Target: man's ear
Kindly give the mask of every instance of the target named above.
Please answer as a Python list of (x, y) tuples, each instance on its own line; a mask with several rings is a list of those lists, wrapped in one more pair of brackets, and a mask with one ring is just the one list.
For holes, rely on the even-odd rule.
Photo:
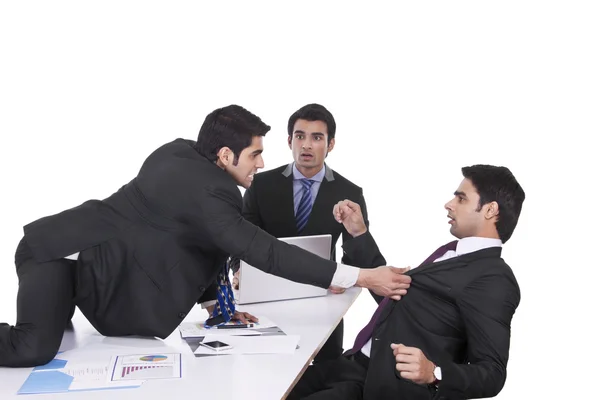
[(234, 154), (232, 150), (228, 147), (225, 146), (220, 149), (217, 154), (217, 165), (222, 168), (224, 168), (234, 163)]
[(290, 135), (288, 135), (288, 145), (291, 151), (292, 147), (292, 136)]
[(496, 201), (492, 201), (486, 205), (486, 209), (485, 216), (486, 219), (491, 219), (497, 217), (499, 214), (499, 206), (497, 202)]
[(329, 141), (328, 148), (328, 153), (333, 150), (333, 149), (335, 145), (335, 138), (333, 138)]

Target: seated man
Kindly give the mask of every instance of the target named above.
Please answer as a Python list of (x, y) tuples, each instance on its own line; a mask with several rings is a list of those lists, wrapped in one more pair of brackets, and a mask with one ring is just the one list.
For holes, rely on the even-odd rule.
[(526, 195), (508, 168), (483, 165), (462, 168), (464, 177), (452, 200), (446, 204), (452, 235), (459, 239), (440, 247), (418, 267), (408, 272), (412, 279), (408, 293), (399, 301), (384, 299), (368, 324), (357, 336), (353, 348), (336, 360), (310, 367), (293, 390), (289, 399), (411, 399), (456, 399), (493, 397), (501, 391), (505, 381), (509, 350), (511, 320), (520, 300), (520, 290), (512, 271), (501, 257), (501, 246), (512, 236)]
[[(368, 267), (377, 267), (386, 263), (368, 229), (369, 224), (365, 199), (361, 188), (331, 169), (325, 162), (326, 157), (334, 148), (336, 137), (336, 123), (332, 114), (324, 106), (317, 104), (308, 104), (295, 111), (288, 120), (288, 146), (292, 150), (293, 162), (268, 171), (256, 174), (252, 184), (245, 193), (242, 213), (245, 218), (275, 237), (289, 237), (328, 234), (332, 235), (331, 250), (331, 259), (336, 260), (335, 247), (341, 235), (344, 253), (340, 262), (347, 265), (355, 265), (359, 253), (361, 261), (369, 261), (361, 265)], [(343, 319), (315, 358), (315, 362), (331, 359), (336, 359), (343, 353)], [(351, 200), (351, 204), (356, 204), (355, 212), (356, 223), (350, 220), (336, 221), (332, 215), (332, 209), (337, 202), (344, 199)], [(232, 268), (235, 273), (233, 285), (237, 289), (238, 281), (239, 259), (232, 259)], [(373, 297), (379, 302), (382, 298), (372, 293)], [(341, 289), (331, 288), (333, 292), (340, 293)]]

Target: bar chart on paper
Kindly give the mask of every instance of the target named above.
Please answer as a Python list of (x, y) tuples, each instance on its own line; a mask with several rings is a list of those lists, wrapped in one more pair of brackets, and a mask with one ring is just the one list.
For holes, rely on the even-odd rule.
[(111, 363), (113, 367), (111, 375), (111, 381), (137, 380), (181, 378), (181, 354), (174, 353), (172, 354), (145, 354), (117, 356), (113, 358)]
[(171, 378), (173, 375), (173, 366), (157, 366), (153, 365), (151, 366), (123, 366), (121, 372), (121, 379), (126, 380), (138, 380), (142, 379), (163, 378)]

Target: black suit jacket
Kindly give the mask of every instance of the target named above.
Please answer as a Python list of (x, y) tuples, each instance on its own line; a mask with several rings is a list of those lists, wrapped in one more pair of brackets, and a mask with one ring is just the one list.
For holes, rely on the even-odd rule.
[(33, 222), (24, 227), (25, 239), (38, 263), (53, 260), (79, 252), (76, 297), (77, 305), (99, 332), (105, 335), (137, 335), (166, 337), (174, 330), (197, 301), (206, 301), (216, 298), (214, 282), (229, 254), (243, 259), (264, 271), (296, 281), (326, 288), (330, 285), (336, 267), (335, 263), (275, 239), (242, 217), (242, 197), (236, 184), (229, 174), (200, 155), (193, 147), (194, 141), (178, 139), (159, 148), (147, 158), (137, 176), (107, 199), (88, 201), (77, 207)]
[[(378, 319), (373, 336), (371, 355), (364, 393), (364, 400), (395, 399), (459, 399), (493, 397), (499, 393), (505, 383), (509, 349), (511, 320), (520, 300), (520, 290), (512, 271), (500, 256), (502, 248), (496, 247), (478, 251), (440, 262), (427, 264), (408, 272), (413, 279), (407, 295), (399, 301), (390, 301)], [(416, 384), (401, 377), (395, 367), (395, 360), (390, 346), (391, 342), (421, 349), (427, 358), (442, 368), (442, 379), (437, 395), (431, 386)]]
[[(306, 236), (310, 235), (331, 234), (332, 238), (331, 249), (331, 259), (336, 260), (335, 250), (337, 242), (341, 234), (343, 242), (342, 248), (344, 252), (341, 262), (345, 264), (368, 268), (386, 265), (386, 260), (380, 252), (376, 243), (370, 232), (364, 234), (354, 238), (347, 232), (343, 225), (337, 222), (333, 216), (333, 208), (336, 203), (342, 200), (347, 199), (359, 204), (367, 227), (369, 226), (368, 216), (366, 204), (361, 188), (331, 169), (325, 164), (326, 173), (317, 193), (306, 227), (300, 234), (297, 229), (294, 208), (292, 163), (255, 175), (253, 183), (244, 195), (243, 210), (242, 214), (249, 221), (255, 224), (276, 237)], [(238, 263), (234, 259), (233, 264), (236, 269)], [(379, 301), (381, 297), (372, 294)]]

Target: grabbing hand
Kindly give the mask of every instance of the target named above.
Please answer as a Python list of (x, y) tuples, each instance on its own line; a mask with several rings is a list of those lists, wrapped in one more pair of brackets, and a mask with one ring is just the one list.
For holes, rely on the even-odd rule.
[(403, 274), (411, 268), (397, 268), (389, 266), (381, 266), (373, 269), (360, 269), (358, 279), (356, 285), (370, 289), (377, 294), (381, 296), (388, 297), (394, 300), (399, 300), (402, 296), (406, 295), (411, 282), (411, 277)]

